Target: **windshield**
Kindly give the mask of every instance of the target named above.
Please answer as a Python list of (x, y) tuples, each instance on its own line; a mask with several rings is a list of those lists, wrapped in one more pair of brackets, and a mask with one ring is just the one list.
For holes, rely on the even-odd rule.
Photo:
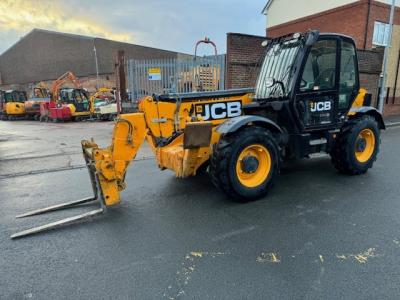
[(31, 95), (31, 100), (37, 100), (33, 98), (49, 98), (50, 96), (49, 91), (47, 89), (41, 88), (34, 88), (33, 93)]
[[(284, 41), (272, 43), (267, 46), (266, 54), (257, 81), (255, 94), (256, 98), (275, 98), (287, 96), (291, 88), (293, 71), (293, 67), (302, 44), (302, 39), (292, 39)], [(267, 82), (268, 82), (267, 78), (270, 79), (274, 78), (275, 84), (268, 86)]]
[(75, 101), (79, 103), (84, 103), (88, 102), (88, 97), (87, 93), (83, 90), (79, 89), (64, 89), (60, 91), (60, 95), (61, 101), (66, 102), (70, 102)]
[(25, 93), (21, 91), (22, 92), (16, 91), (13, 91), (9, 92), (5, 92), (4, 96), (5, 102), (20, 102), (22, 103), (26, 101), (26, 97)]

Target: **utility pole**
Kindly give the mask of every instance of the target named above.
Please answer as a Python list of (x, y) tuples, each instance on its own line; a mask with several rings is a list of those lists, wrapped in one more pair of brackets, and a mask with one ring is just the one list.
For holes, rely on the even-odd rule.
[(126, 102), (127, 100), (126, 86), (125, 67), (125, 62), (124, 51), (122, 50), (118, 50), (117, 59), (115, 66), (116, 82), (116, 94), (117, 110), (118, 114), (122, 113), (123, 111), (122, 102)]
[(393, 27), (393, 20), (395, 8), (395, 0), (392, 0), (390, 15), (389, 24), (389, 33), (387, 45), (386, 45), (384, 50), (383, 67), (382, 75), (381, 88), (379, 98), (379, 102), (378, 109), (382, 114), (383, 112), (384, 104), (384, 100), (386, 96), (386, 92), (387, 64), (391, 43)]
[(99, 87), (99, 71), (98, 64), (97, 51), (95, 45), (95, 40), (93, 40), (93, 44), (94, 48), (93, 49), (95, 58), (96, 74), (96, 88), (98, 91)]

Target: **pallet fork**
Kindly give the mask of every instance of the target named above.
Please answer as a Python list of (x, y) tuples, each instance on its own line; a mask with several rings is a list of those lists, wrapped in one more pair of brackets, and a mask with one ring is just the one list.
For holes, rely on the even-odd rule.
[(106, 212), (106, 207), (103, 195), (100, 186), (98, 175), (97, 175), (95, 166), (93, 161), (91, 161), (83, 148), (84, 155), (90, 178), (93, 192), (93, 196), (80, 199), (55, 205), (40, 209), (35, 210), (16, 216), (16, 218), (23, 218), (27, 217), (65, 209), (77, 206), (82, 204), (87, 203), (93, 202), (97, 200), (100, 202), (100, 208), (98, 208), (82, 214), (70, 217), (53, 222), (28, 229), (11, 235), (11, 239), (15, 239), (27, 236), (54, 229), (63, 226), (78, 222), (78, 221), (87, 220), (95, 216)]

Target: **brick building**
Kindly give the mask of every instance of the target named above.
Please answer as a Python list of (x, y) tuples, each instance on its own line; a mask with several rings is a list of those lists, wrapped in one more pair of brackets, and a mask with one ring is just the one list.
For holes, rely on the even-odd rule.
[(0, 89), (15, 88), (29, 90), (33, 84), (43, 81), (50, 85), (52, 81), (67, 71), (71, 71), (77, 75), (85, 88), (92, 90), (96, 87), (96, 62), (94, 48), (96, 49), (100, 82), (100, 86), (115, 87), (115, 77), (114, 72), (117, 50), (124, 50), (126, 59), (175, 58), (186, 55), (181, 53), (137, 45), (113, 41), (105, 39), (50, 31), (38, 29), (34, 29), (0, 55)]
[[(375, 100), (378, 93), (378, 86), (381, 70), (381, 63), (383, 48), (388, 43), (390, 6), (387, 0), (376, 1), (372, 0), (298, 0), (294, 1), (288, 0), (269, 0), (264, 8), (263, 12), (266, 16), (266, 35), (271, 38), (294, 32), (305, 31), (309, 29), (317, 29), (323, 32), (335, 32), (345, 34), (353, 37), (359, 50), (359, 54), (361, 74), (361, 84), (373, 94)], [(389, 55), (387, 78), (387, 95), (385, 109), (385, 114), (400, 114), (400, 79), (398, 75), (400, 58), (400, 7), (395, 8), (393, 33)]]

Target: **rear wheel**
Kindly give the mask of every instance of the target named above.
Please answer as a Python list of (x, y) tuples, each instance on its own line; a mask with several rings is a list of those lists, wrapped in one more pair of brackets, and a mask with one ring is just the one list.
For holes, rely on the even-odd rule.
[(254, 200), (263, 196), (268, 192), (279, 172), (279, 154), (278, 145), (269, 131), (263, 128), (254, 126), (244, 128), (244, 129), (238, 132), (222, 137), (218, 143), (214, 146), (213, 153), (210, 159), (209, 171), (212, 182), (229, 196), (237, 200), (242, 201)]
[(336, 141), (332, 151), (331, 152), (331, 159), (333, 164), (341, 173), (355, 175), (366, 173), (368, 169), (372, 167), (379, 151), (380, 141), (380, 134), (378, 125), (375, 119), (370, 116), (363, 116), (363, 117), (351, 120), (344, 126)]

